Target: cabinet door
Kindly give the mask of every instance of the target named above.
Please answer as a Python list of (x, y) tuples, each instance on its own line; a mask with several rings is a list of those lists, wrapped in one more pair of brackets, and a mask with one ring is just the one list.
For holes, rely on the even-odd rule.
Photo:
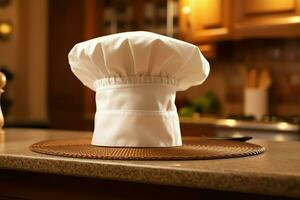
[(83, 24), (84, 14), (83, 9), (84, 1), (61, 0), (59, 1), (49, 1), (48, 13), (49, 19), (48, 28), (49, 32), (48, 41), (48, 95), (48, 105), (50, 124), (50, 128), (61, 129), (80, 129), (84, 128), (82, 110), (82, 85), (75, 76), (71, 73), (67, 58), (68, 53), (75, 43), (83, 40)]
[(235, 13), (234, 22), (234, 29), (236, 37), (259, 37), (266, 36), (270, 37), (272, 36), (276, 37), (289, 36), (299, 35), (300, 31), (300, 0), (234, 0), (234, 9)]
[(230, 31), (230, 20), (231, 16), (230, 9), (231, 0), (180, 0), (179, 13), (180, 11), (180, 18), (179, 25), (181, 36), (185, 39), (195, 43), (202, 42), (213, 41), (221, 39), (228, 38)]

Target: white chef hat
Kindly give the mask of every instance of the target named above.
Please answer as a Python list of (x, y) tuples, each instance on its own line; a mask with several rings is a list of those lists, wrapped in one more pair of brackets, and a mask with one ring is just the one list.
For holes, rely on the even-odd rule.
[(69, 53), (69, 61), (72, 71), (81, 81), (85, 85), (96, 92), (96, 104), (97, 110), (95, 116), (94, 132), (92, 141), (92, 145), (105, 146), (142, 147), (161, 147), (182, 146), (178, 114), (176, 109), (175, 102), (176, 91), (186, 90), (189, 87), (200, 84), (205, 80), (209, 73), (209, 65), (207, 61), (201, 53), (198, 47), (186, 42), (149, 32), (137, 31), (139, 32), (128, 32), (110, 35), (97, 38), (76, 44)]

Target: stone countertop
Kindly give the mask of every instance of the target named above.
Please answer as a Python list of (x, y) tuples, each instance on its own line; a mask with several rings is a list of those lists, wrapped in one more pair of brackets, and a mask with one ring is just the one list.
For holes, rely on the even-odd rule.
[(227, 191), (252, 193), (281, 196), (294, 197), (300, 197), (300, 142), (274, 142), (259, 140), (252, 140), (253, 143), (263, 145), (266, 149), (265, 153), (257, 156), (238, 158), (211, 160), (177, 161), (128, 161), (84, 159), (62, 157), (39, 154), (30, 151), (29, 146), (34, 143), (42, 140), (80, 137), (90, 133), (86, 132), (54, 130), (32, 129), (5, 129), (6, 133), (0, 136), (0, 168), (5, 169), (66, 175), (116, 180), (122, 180), (136, 182), (180, 186)]

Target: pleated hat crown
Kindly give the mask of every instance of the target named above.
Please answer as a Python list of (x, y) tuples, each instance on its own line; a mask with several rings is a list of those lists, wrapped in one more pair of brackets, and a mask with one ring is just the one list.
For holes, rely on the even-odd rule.
[(199, 85), (205, 80), (209, 73), (209, 65), (207, 61), (201, 53), (198, 47), (189, 43), (172, 38), (149, 32), (137, 31), (139, 32), (128, 32), (110, 35), (97, 38), (76, 44), (69, 53), (69, 61), (72, 71), (80, 80), (85, 85), (96, 92), (96, 104), (97, 110), (95, 116), (95, 124), (92, 144), (100, 146), (145, 147), (163, 147), (182, 146), (178, 114), (176, 109), (175, 102), (176, 91), (185, 90), (192, 86)]

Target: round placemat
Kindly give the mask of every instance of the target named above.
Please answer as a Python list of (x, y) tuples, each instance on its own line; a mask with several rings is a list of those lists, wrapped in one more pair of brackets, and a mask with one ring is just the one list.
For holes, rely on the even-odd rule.
[(184, 145), (179, 147), (156, 147), (152, 148), (144, 147), (140, 148), (132, 147), (100, 147), (91, 145), (91, 138), (81, 138), (77, 139), (47, 140), (30, 145), (30, 149), (35, 152), (52, 155), (81, 158), (105, 159), (124, 160), (186, 160), (213, 159), (228, 158), (250, 156), (259, 154), (265, 151), (264, 147), (250, 143), (224, 140), (205, 139), (187, 138), (183, 138)]

